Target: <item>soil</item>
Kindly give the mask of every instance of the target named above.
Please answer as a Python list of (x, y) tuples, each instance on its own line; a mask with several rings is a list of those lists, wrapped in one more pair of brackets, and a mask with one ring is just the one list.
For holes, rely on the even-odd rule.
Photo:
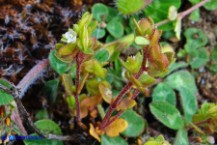
[[(59, 41), (62, 34), (76, 22), (82, 14), (82, 12), (90, 6), (97, 2), (102, 2), (107, 3), (110, 1), (100, 0), (63, 0), (65, 1), (57, 0), (0, 0), (0, 11), (1, 9), (0, 18), (0, 78), (5, 78), (15, 84), (17, 84), (34, 65), (39, 61), (48, 57), (50, 50), (54, 49), (55, 43)], [(95, 144), (95, 140), (88, 135), (88, 130), (84, 130), (77, 127), (69, 112), (66, 104), (60, 92), (62, 88), (60, 89), (57, 101), (53, 104), (49, 103), (46, 97), (37, 92), (43, 88), (43, 84), (46, 80), (50, 80), (59, 76), (49, 68), (37, 82), (30, 88), (22, 101), (29, 112), (33, 121), (36, 112), (43, 108), (49, 109), (49, 115), (55, 122), (59, 123), (64, 135), (77, 135), (79, 136), (75, 142), (65, 142), (66, 145), (75, 144), (81, 145), (84, 138), (86, 141), (82, 143), (85, 145)], [(201, 15), (202, 18), (200, 22), (193, 23), (187, 18), (184, 19), (183, 24), (183, 29), (191, 27), (201, 28), (207, 35), (209, 39), (209, 45), (207, 49), (210, 53), (216, 44), (216, 36), (213, 28), (217, 26), (217, 11), (209, 12), (203, 9), (202, 8)], [(208, 100), (213, 102), (217, 102), (217, 76), (209, 72), (207, 68), (204, 68), (196, 73), (200, 74), (196, 78), (198, 87), (200, 92), (198, 96), (201, 102)], [(146, 114), (149, 123), (151, 121), (149, 130), (150, 136), (162, 133), (167, 137), (176, 134), (172, 130), (166, 129), (158, 122), (154, 118), (149, 116), (149, 110), (145, 110), (145, 106), (149, 100), (147, 100), (141, 105), (144, 110), (140, 112), (140, 114)], [(175, 46), (177, 51), (184, 46), (185, 41), (178, 42), (173, 40), (173, 46)], [(186, 10), (189, 6), (188, 3), (182, 7)], [(83, 121), (88, 126), (88, 120)], [(135, 145), (135, 141), (133, 138), (132, 141)], [(137, 108), (138, 112), (142, 108)], [(142, 137), (147, 138), (147, 134)], [(157, 128), (154, 126), (161, 126)]]

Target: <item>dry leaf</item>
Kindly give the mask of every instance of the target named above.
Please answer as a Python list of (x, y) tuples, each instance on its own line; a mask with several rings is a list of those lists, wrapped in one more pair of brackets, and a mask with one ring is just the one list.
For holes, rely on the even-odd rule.
[(88, 111), (92, 108), (96, 107), (97, 105), (101, 103), (102, 99), (100, 96), (94, 96), (92, 97), (88, 97), (82, 100), (81, 103), (80, 107), (81, 109), (81, 118), (83, 118), (87, 116), (88, 115)]
[(119, 118), (117, 119), (107, 127), (105, 129), (106, 134), (111, 137), (115, 137), (117, 136), (126, 129), (128, 125), (127, 121), (123, 120), (125, 119)]
[(93, 125), (90, 123), (90, 125), (89, 123), (90, 127), (89, 131), (90, 135), (100, 142), (101, 142), (101, 140), (99, 136), (99, 135)]
[(130, 98), (132, 97), (126, 97), (128, 98), (124, 98), (116, 108), (118, 110), (126, 110), (131, 108), (135, 106), (136, 105), (136, 101), (132, 99)]

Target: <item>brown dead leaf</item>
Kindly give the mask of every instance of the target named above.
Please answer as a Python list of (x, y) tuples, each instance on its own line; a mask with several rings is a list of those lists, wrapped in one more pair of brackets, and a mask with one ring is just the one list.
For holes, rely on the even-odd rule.
[(95, 107), (99, 104), (101, 103), (102, 99), (100, 96), (94, 96), (92, 97), (88, 97), (83, 99), (81, 102), (80, 109), (81, 107), (81, 118), (83, 118), (87, 116), (89, 111), (90, 111), (90, 109)]

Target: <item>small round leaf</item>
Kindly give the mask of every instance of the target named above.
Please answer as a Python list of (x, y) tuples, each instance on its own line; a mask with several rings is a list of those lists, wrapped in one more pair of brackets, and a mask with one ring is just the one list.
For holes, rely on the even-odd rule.
[(128, 125), (128, 126), (124, 132), (122, 134), (128, 137), (136, 137), (138, 136), (144, 131), (145, 127), (145, 120), (139, 115), (134, 111), (131, 109), (125, 111), (124, 112), (121, 116), (121, 118), (122, 118), (127, 121)]
[(128, 145), (128, 143), (121, 137), (120, 136), (116, 137), (109, 137), (106, 135), (102, 135), (101, 138), (101, 145)]
[(176, 107), (167, 102), (159, 101), (155, 101), (157, 102), (153, 102), (150, 104), (150, 108), (153, 115), (162, 123), (166, 126), (172, 129), (176, 130), (182, 128), (184, 124), (182, 118), (181, 114), (180, 113), (176, 108)]

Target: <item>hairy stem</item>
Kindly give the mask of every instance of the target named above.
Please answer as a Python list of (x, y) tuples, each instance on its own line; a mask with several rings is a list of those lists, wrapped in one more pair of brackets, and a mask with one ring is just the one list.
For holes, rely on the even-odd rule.
[(129, 90), (132, 86), (132, 83), (128, 83), (121, 91), (113, 103), (110, 104), (109, 109), (105, 116), (103, 120), (102, 119), (101, 129), (103, 129), (107, 126), (107, 122), (108, 123), (111, 116), (117, 106), (120, 102), (123, 97)]
[(16, 87), (19, 89), (19, 98), (22, 99), (22, 97), (23, 97), (25, 93), (28, 89), (41, 75), (45, 70), (47, 67), (49, 63), (49, 61), (50, 60), (46, 59), (41, 61), (33, 67), (24, 77), (18, 84)]
[(140, 92), (139, 88), (138, 90), (137, 88), (133, 93), (131, 100), (132, 99), (133, 100), (137, 97)]
[(77, 122), (80, 122), (81, 121), (80, 116), (80, 108), (79, 97), (78, 99), (79, 94), (80, 90), (79, 92), (80, 81), (81, 65), (85, 57), (85, 54), (81, 52), (78, 52), (78, 53), (76, 57), (76, 76), (75, 83), (76, 89), (75, 93), (76, 109), (77, 116), (76, 118)]
[(119, 118), (124, 111), (122, 110), (120, 110), (112, 119), (107, 122), (106, 126), (108, 126), (114, 122), (115, 120)]
[[(184, 11), (178, 14), (178, 18), (182, 19), (191, 13), (195, 10), (199, 8), (208, 2), (210, 0), (204, 0), (199, 3)], [(159, 22), (156, 24), (154, 25), (157, 27), (158, 27), (165, 24), (170, 22), (170, 20), (168, 19), (164, 19), (166, 20), (163, 20)]]
[(204, 0), (199, 3), (193, 6), (187, 10), (180, 13), (179, 12), (179, 16), (181, 19), (188, 15), (198, 8), (199, 8), (205, 4), (209, 1), (211, 0)]
[[(104, 118), (102, 121), (101, 127), (100, 127), (102, 130), (108, 126), (110, 124), (109, 121), (112, 114), (121, 101), (124, 96), (132, 87), (132, 83), (130, 81), (121, 91), (115, 100), (115, 101), (110, 104), (109, 109)], [(149, 46), (147, 46), (143, 48), (143, 59), (141, 67), (139, 71), (135, 76), (135, 77), (137, 80), (146, 69), (146, 61), (148, 56), (148, 52)], [(117, 119), (117, 117), (114, 117), (116, 118), (112, 121), (116, 121), (114, 120)], [(137, 93), (136, 97), (138, 95)], [(121, 113), (120, 114), (121, 116)]]

